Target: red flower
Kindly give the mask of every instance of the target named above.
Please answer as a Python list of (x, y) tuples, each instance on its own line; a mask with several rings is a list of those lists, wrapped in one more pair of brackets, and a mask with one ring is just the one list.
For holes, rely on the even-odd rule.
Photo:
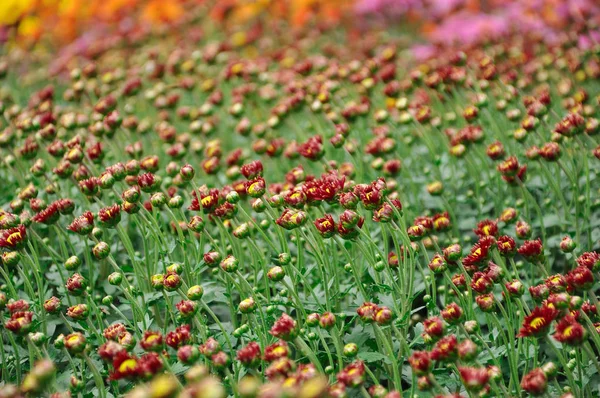
[(471, 288), (476, 292), (480, 294), (485, 294), (490, 292), (493, 288), (494, 283), (492, 279), (490, 279), (487, 275), (482, 272), (476, 272), (473, 276), (471, 283)]
[(497, 240), (496, 244), (499, 251), (503, 256), (511, 256), (515, 254), (517, 249), (515, 241), (511, 236), (503, 235), (505, 236), (500, 236)]
[(84, 195), (89, 196), (94, 196), (99, 193), (100, 187), (100, 182), (99, 178), (95, 177), (90, 177), (90, 178), (79, 181), (78, 185), (79, 185), (80, 190)]
[(0, 238), (0, 247), (5, 248), (12, 250), (18, 250), (25, 246), (26, 238), (26, 229), (24, 225), (19, 225), (19, 226), (2, 231)]
[(564, 344), (576, 346), (581, 344), (585, 341), (587, 337), (587, 333), (583, 326), (578, 322), (573, 315), (568, 315), (564, 317), (557, 323), (556, 330), (553, 336), (556, 340)]
[(326, 214), (324, 217), (316, 219), (314, 223), (315, 226), (323, 238), (328, 238), (334, 235), (336, 230), (336, 226), (335, 222), (333, 218), (330, 214)]
[(575, 290), (584, 291), (590, 289), (594, 283), (594, 276), (591, 270), (585, 266), (579, 266), (566, 274), (566, 279), (568, 284), (570, 288)]
[(584, 266), (591, 270), (591, 271), (596, 272), (600, 269), (600, 254), (596, 252), (585, 252), (580, 256), (576, 259), (577, 265)]
[(468, 391), (476, 392), (481, 390), (485, 387), (489, 380), (490, 376), (488, 370), (485, 368), (463, 367), (459, 367), (460, 376), (463, 384)]
[(478, 223), (477, 228), (473, 232), (480, 237), (491, 236), (497, 237), (498, 231), (497, 222), (489, 219), (487, 219)]
[(166, 337), (166, 344), (171, 347), (175, 349), (188, 342), (191, 338), (191, 330), (190, 326), (186, 324), (177, 328), (173, 331), (169, 332)]
[(427, 319), (423, 322), (424, 328), (424, 332), (435, 339), (438, 339), (444, 336), (445, 331), (444, 329), (444, 325), (442, 321), (439, 317), (432, 317)]
[(536, 368), (531, 371), (526, 375), (523, 378), (521, 382), (521, 388), (531, 395), (538, 396), (545, 394), (547, 387), (547, 376), (541, 368)]
[(495, 141), (494, 143), (490, 144), (487, 148), (486, 152), (488, 157), (493, 160), (498, 160), (503, 158), (505, 154), (505, 151), (503, 146), (501, 142), (499, 141)]
[(246, 164), (245, 164), (240, 168), (240, 172), (248, 179), (253, 179), (263, 174), (263, 166), (260, 160), (256, 160)]
[(456, 324), (460, 322), (462, 318), (463, 312), (461, 308), (457, 303), (451, 303), (446, 306), (444, 310), (440, 311), (442, 316), (445, 321), (451, 324)]
[(66, 228), (71, 231), (83, 236), (89, 234), (93, 230), (94, 222), (94, 217), (92, 211), (87, 211), (80, 216), (74, 219), (73, 222)]
[(54, 224), (58, 219), (60, 215), (58, 206), (57, 202), (53, 202), (44, 209), (39, 212), (34, 216), (32, 217), (32, 221), (49, 225)]
[(473, 271), (477, 269), (480, 265), (488, 260), (489, 256), (489, 251), (495, 240), (494, 238), (488, 236), (480, 239), (472, 248), (469, 254), (463, 258), (462, 262), (467, 271)]
[(550, 292), (554, 293), (558, 293), (566, 291), (568, 286), (568, 282), (565, 276), (561, 274), (557, 274), (547, 277), (544, 282)]
[(161, 351), (163, 346), (163, 337), (160, 332), (152, 331), (145, 331), (141, 341), (140, 342), (140, 346), (146, 351)]
[(537, 239), (532, 241), (525, 241), (522, 246), (518, 249), (518, 253), (525, 257), (529, 261), (534, 263), (543, 261), (543, 248), (542, 244), (541, 239)]
[(119, 223), (121, 219), (120, 213), (121, 209), (118, 204), (113, 204), (115, 205), (110, 206), (100, 209), (98, 213), (98, 217), (102, 225), (109, 227), (113, 227)]
[(369, 323), (374, 322), (376, 314), (379, 308), (377, 305), (371, 302), (365, 302), (357, 309), (357, 313), (362, 322)]
[(104, 360), (110, 362), (114, 361), (117, 355), (122, 352), (126, 352), (126, 349), (120, 344), (114, 341), (110, 340), (99, 347), (98, 352), (99, 356)]
[(539, 151), (539, 155), (543, 158), (548, 161), (554, 161), (558, 159), (560, 155), (561, 151), (560, 147), (557, 143), (553, 142), (548, 142), (542, 146)]
[(355, 361), (347, 366), (340, 372), (336, 375), (338, 382), (342, 383), (348, 387), (356, 387), (364, 383), (365, 368), (363, 361)]
[(152, 353), (147, 353), (141, 356), (138, 361), (138, 374), (146, 380), (159, 373), (163, 368), (163, 363), (160, 357), (157, 353), (151, 352)]
[(517, 336), (519, 337), (540, 336), (546, 333), (548, 330), (552, 321), (558, 316), (558, 310), (547, 306), (536, 307), (532, 310), (531, 314), (525, 317), (523, 325)]
[(251, 197), (255, 198), (259, 198), (263, 196), (266, 190), (266, 184), (264, 178), (258, 176), (253, 179), (249, 180), (245, 183), (246, 193)]
[(341, 192), (344, 186), (345, 181), (345, 177), (340, 177), (335, 171), (322, 175), (320, 179), (307, 179), (307, 180), (302, 187), (302, 190), (309, 202), (322, 201), (334, 201), (339, 192)]
[(489, 293), (487, 294), (483, 294), (476, 296), (476, 303), (480, 309), (484, 312), (491, 312), (495, 309), (496, 301), (495, 297), (494, 297), (493, 293)]
[(305, 223), (307, 219), (306, 214), (302, 211), (297, 210), (293, 209), (285, 209), (281, 216), (276, 220), (277, 224), (285, 229), (290, 230), (294, 229), (301, 226)]
[(436, 361), (452, 361), (456, 357), (457, 351), (457, 339), (455, 335), (449, 335), (439, 340), (434, 347), (431, 352), (431, 358)]
[(301, 156), (313, 161), (319, 160), (324, 155), (324, 151), (322, 143), (322, 137), (318, 135), (311, 137), (303, 144), (299, 145), (298, 150)]
[(297, 336), (298, 330), (296, 321), (288, 315), (284, 313), (274, 324), (270, 330), (270, 334), (277, 338), (287, 341), (293, 340)]
[(396, 199), (392, 199), (391, 203), (385, 202), (377, 209), (373, 211), (373, 221), (378, 222), (388, 222), (396, 218), (395, 208), (398, 211), (400, 211), (403, 209), (400, 201)]
[(255, 342), (250, 342), (249, 344), (237, 351), (237, 359), (246, 366), (251, 367), (255, 366), (260, 362), (261, 352), (259, 344)]
[(428, 374), (430, 372), (432, 365), (429, 352), (425, 351), (415, 351), (408, 359), (410, 365), (414, 373), (419, 376)]
[(16, 334), (25, 334), (31, 330), (33, 317), (33, 312), (27, 311), (18, 311), (13, 313), (12, 313), (10, 318), (5, 324), (5, 328)]
[(444, 231), (448, 230), (451, 226), (451, 221), (448, 212), (442, 212), (444, 213), (435, 214), (433, 217), (433, 224), (435, 231), (441, 232)]
[(200, 345), (199, 349), (201, 354), (207, 357), (210, 357), (217, 353), (221, 350), (221, 347), (218, 341), (211, 337), (210, 337), (201, 345)]
[(132, 379), (137, 377), (141, 375), (138, 358), (130, 354), (125, 351), (118, 352), (113, 361), (113, 370), (110, 374), (110, 380), (117, 380), (125, 378)]
[(266, 347), (264, 354), (264, 361), (271, 362), (279, 358), (286, 357), (289, 355), (289, 346), (285, 341), (281, 340), (277, 342)]
[(277, 379), (288, 378), (289, 373), (293, 371), (295, 367), (295, 363), (286, 357), (282, 357), (273, 361), (265, 371), (266, 378), (272, 381)]
[(541, 285), (531, 286), (529, 288), (529, 293), (533, 299), (539, 303), (543, 301), (548, 298), (548, 296), (550, 293), (550, 289), (549, 289), (547, 284), (539, 284)]
[(11, 301), (6, 304), (6, 307), (11, 314), (21, 311), (28, 311), (30, 307), (29, 303), (22, 299), (20, 299), (15, 301)]

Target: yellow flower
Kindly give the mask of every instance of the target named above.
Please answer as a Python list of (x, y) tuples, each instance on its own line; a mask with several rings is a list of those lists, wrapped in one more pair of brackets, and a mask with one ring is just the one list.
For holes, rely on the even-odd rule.
[(25, 15), (30, 9), (33, 4), (33, 0), (2, 0), (0, 3), (0, 25), (11, 25), (15, 23)]

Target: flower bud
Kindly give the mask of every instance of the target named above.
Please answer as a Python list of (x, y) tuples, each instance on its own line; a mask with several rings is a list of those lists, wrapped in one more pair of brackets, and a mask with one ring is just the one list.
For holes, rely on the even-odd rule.
[(194, 364), (198, 360), (200, 356), (200, 352), (196, 346), (189, 345), (185, 345), (178, 348), (177, 355), (178, 360), (184, 364), (189, 365)]
[(238, 306), (238, 310), (243, 314), (251, 313), (255, 311), (256, 307), (256, 303), (252, 297), (242, 300)]
[(197, 301), (201, 299), (204, 293), (203, 287), (199, 285), (194, 285), (189, 288), (187, 292), (187, 297), (191, 300), (195, 300)]
[(108, 277), (109, 284), (116, 286), (120, 285), (123, 279), (123, 277), (121, 273), (117, 272), (112, 272)]
[(271, 280), (275, 282), (278, 282), (282, 280), (286, 276), (285, 271), (282, 267), (278, 266), (275, 266), (270, 269), (267, 274), (267, 277)]
[(105, 242), (99, 242), (93, 247), (92, 252), (95, 258), (99, 260), (101, 260), (107, 258), (110, 254), (110, 249), (109, 245)]

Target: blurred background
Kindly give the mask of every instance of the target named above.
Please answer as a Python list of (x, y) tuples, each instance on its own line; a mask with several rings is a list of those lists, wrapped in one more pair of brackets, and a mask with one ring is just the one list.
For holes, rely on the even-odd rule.
[(194, 18), (210, 19), (211, 23), (219, 24), (226, 33), (246, 30), (257, 22), (284, 21), (292, 28), (311, 26), (327, 27), (338, 26), (355, 29), (392, 24), (405, 27), (431, 43), (469, 43), (512, 32), (535, 31), (549, 40), (566, 30), (571, 24), (595, 18), (599, 15), (600, 2), (593, 0), (338, 0), (0, 0), (0, 42), (23, 47), (49, 43), (63, 45), (74, 42), (77, 38), (103, 34), (107, 31), (130, 34), (151, 29), (163, 29), (175, 26), (183, 20)]

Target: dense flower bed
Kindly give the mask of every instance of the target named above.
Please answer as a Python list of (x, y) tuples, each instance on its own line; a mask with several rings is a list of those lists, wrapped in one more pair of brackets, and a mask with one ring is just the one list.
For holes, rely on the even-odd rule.
[(167, 29), (147, 29), (135, 25), (111, 35), (85, 37), (53, 57), (40, 48), (27, 53), (14, 47), (0, 58), (0, 237), (1, 397), (39, 396), (222, 397), (398, 397), (429, 396), (442, 397), (599, 396), (600, 344), (599, 283), (600, 193), (600, 47), (594, 18), (567, 17), (551, 36), (501, 29), (482, 40), (428, 42), (417, 62), (413, 36), (391, 29), (353, 30), (309, 25), (293, 28), (280, 20), (261, 20), (235, 32), (202, 21), (206, 5), (187, 6), (191, 12)]

